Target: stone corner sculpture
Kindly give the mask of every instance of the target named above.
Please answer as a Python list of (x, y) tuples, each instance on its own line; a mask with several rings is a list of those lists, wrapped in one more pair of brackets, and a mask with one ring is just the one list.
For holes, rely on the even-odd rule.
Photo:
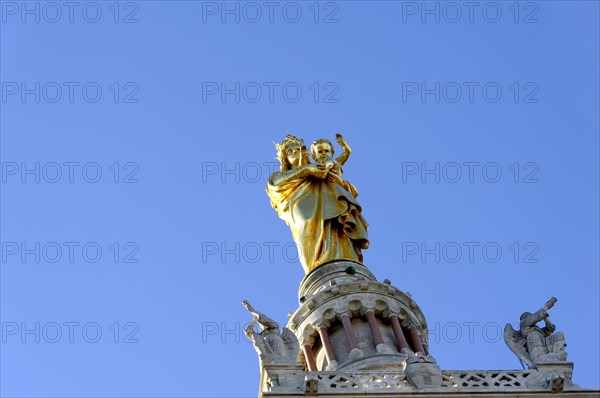
[[(509, 348), (516, 354), (518, 358), (530, 368), (534, 367), (542, 363), (559, 362), (566, 362), (567, 354), (565, 350), (566, 344), (565, 338), (562, 332), (556, 332), (556, 326), (551, 322), (547, 311), (555, 305), (557, 299), (552, 297), (543, 307), (534, 313), (524, 312), (520, 317), (520, 328), (518, 331), (514, 330), (510, 323), (506, 324), (504, 332), (504, 339)], [(541, 328), (537, 324), (542, 321), (546, 324)]]

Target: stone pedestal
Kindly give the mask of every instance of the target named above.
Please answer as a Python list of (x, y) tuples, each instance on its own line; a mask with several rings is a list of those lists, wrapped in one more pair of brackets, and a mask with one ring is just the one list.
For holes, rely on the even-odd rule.
[(442, 373), (439, 367), (433, 358), (426, 356), (412, 356), (407, 359), (406, 364), (406, 375), (409, 382), (418, 389), (431, 388), (439, 388), (442, 384)]
[(536, 364), (533, 368), (537, 370), (534, 375), (527, 380), (527, 386), (531, 388), (547, 388), (556, 391), (561, 391), (564, 389), (569, 389), (578, 387), (577, 385), (573, 384), (572, 379), (574, 364), (571, 362), (549, 362)]
[[(414, 300), (406, 293), (387, 283), (378, 282), (373, 274), (362, 264), (352, 261), (335, 261), (319, 267), (305, 277), (301, 283), (299, 290), (300, 307), (290, 318), (287, 327), (296, 334), (301, 346), (305, 346), (314, 354), (316, 370), (321, 371), (395, 369), (402, 372), (406, 367), (406, 359), (417, 354), (422, 358), (427, 357), (427, 326), (425, 318)], [(309, 364), (305, 354), (302, 359), (308, 370)], [(436, 363), (432, 359), (428, 363)]]

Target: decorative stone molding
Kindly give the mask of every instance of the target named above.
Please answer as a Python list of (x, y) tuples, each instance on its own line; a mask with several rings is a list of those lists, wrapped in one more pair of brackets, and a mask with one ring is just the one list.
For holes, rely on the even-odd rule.
[(299, 293), (299, 298), (300, 304), (309, 299), (314, 295), (323, 290), (339, 284), (354, 282), (375, 281), (376, 279), (369, 269), (362, 264), (354, 261), (344, 260), (339, 260), (320, 266), (304, 277), (300, 284)]
[[(469, 370), (465, 371), (457, 370), (441, 371), (441, 383), (435, 386), (426, 386), (419, 388), (412, 385), (406, 372), (402, 371), (393, 372), (387, 371), (367, 371), (304, 372), (297, 370), (284, 369), (267, 367), (263, 371), (261, 390), (261, 396), (306, 394), (307, 395), (345, 394), (353, 396), (368, 392), (376, 394), (401, 393), (417, 393), (421, 394), (430, 392), (438, 396), (485, 393), (491, 396), (514, 394), (520, 396), (529, 392), (539, 395), (540, 391), (545, 394), (560, 392), (553, 389), (552, 383), (542, 385), (538, 384), (532, 385), (533, 381), (549, 373), (535, 369), (523, 370)], [(565, 391), (577, 392), (577, 396), (597, 396), (598, 390), (583, 390), (576, 385), (564, 385)]]
[[(395, 287), (394, 292), (391, 296), (387, 290), (389, 286), (375, 282), (368, 283), (368, 292), (357, 292), (358, 284), (353, 282), (348, 284), (336, 286), (340, 289), (334, 294), (331, 289), (323, 290), (304, 303), (290, 318), (288, 326), (291, 330), (296, 331), (304, 329), (308, 324), (324, 323), (328, 325), (336, 318), (338, 313), (349, 313), (351, 317), (362, 316), (368, 309), (372, 309), (379, 318), (387, 319), (392, 314), (397, 315), (403, 326), (412, 325), (416, 328), (422, 342), (427, 346), (427, 325), (424, 316), (416, 305), (411, 304), (415, 302)], [(379, 286), (386, 286), (385, 290)]]

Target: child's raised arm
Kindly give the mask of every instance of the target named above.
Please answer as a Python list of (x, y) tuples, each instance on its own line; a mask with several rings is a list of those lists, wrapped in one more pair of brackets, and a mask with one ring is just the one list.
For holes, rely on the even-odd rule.
[(337, 135), (336, 133), (336, 139), (338, 143), (339, 143), (343, 150), (342, 154), (337, 158), (337, 161), (342, 165), (347, 161), (350, 156), (351, 152), (351, 148), (350, 147), (344, 139), (342, 135), (338, 133)]

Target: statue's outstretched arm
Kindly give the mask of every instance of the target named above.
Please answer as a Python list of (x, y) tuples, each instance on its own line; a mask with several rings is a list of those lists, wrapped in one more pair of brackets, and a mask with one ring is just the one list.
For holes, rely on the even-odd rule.
[(529, 322), (531, 326), (547, 318), (549, 316), (548, 315), (547, 311), (543, 308), (534, 313), (530, 318), (531, 318)]
[(282, 172), (276, 173), (272, 176), (272, 184), (277, 185), (284, 184), (292, 180), (300, 178), (304, 178), (306, 177), (305, 173), (302, 168), (298, 169), (294, 169)]
[(545, 315), (543, 319), (545, 323), (544, 331), (546, 335), (550, 335), (556, 330), (556, 326), (552, 323), (548, 317), (548, 315), (547, 311), (552, 308), (557, 301), (556, 297), (552, 297), (549, 301), (546, 302), (544, 306), (539, 312), (543, 312)]
[(258, 321), (258, 317), (256, 316), (254, 316), (252, 321), (248, 324), (244, 331), (244, 332), (248, 338), (252, 341), (256, 340), (255, 339), (254, 336), (255, 332), (254, 330), (254, 326), (257, 322)]
[(279, 324), (275, 321), (258, 311), (253, 307), (250, 304), (246, 299), (242, 303), (246, 309), (253, 314), (254, 318), (252, 322), (248, 326), (246, 329), (247, 331), (249, 326), (253, 332), (253, 327), (257, 322), (265, 327), (269, 329), (274, 329), (279, 330)]
[(339, 143), (343, 150), (342, 154), (337, 158), (337, 160), (342, 166), (347, 161), (351, 154), (351, 149), (347, 142), (344, 139), (342, 135), (338, 133), (337, 135), (336, 133), (336, 139), (338, 143)]
[(544, 329), (547, 335), (551, 335), (556, 330), (556, 326), (550, 321), (550, 319), (546, 317), (544, 320), (545, 324), (545, 325)]
[(324, 179), (327, 176), (328, 170), (321, 169), (317, 164), (310, 163), (298, 168), (293, 169), (283, 172), (275, 173), (272, 177), (272, 182), (274, 185), (278, 185), (286, 183), (295, 179), (303, 179), (312, 176), (320, 179)]

